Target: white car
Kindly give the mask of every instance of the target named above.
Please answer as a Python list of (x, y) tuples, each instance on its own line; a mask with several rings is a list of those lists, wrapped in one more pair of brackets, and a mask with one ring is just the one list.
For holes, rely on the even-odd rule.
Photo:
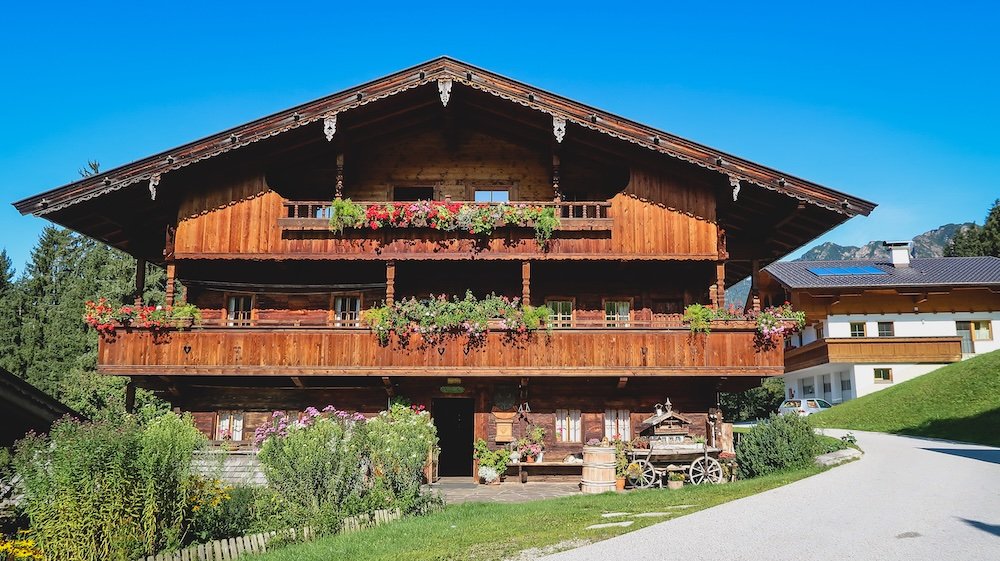
[(795, 413), (801, 416), (806, 416), (826, 410), (832, 407), (830, 403), (822, 399), (810, 398), (792, 399), (786, 400), (778, 407), (778, 413), (782, 415)]

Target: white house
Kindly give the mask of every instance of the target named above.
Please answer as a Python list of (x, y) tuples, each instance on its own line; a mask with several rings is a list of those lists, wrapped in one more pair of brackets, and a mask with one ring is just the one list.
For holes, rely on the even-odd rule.
[(910, 259), (909, 242), (886, 242), (893, 258), (886, 260), (840, 261), (797, 261), (773, 263), (762, 271), (757, 291), (767, 304), (783, 299), (807, 313), (807, 327), (789, 340), (785, 355), (785, 384), (788, 397), (817, 397), (836, 404), (921, 375), (952, 362), (1000, 349), (1000, 343), (994, 331), (1000, 324), (1000, 259), (991, 257)]

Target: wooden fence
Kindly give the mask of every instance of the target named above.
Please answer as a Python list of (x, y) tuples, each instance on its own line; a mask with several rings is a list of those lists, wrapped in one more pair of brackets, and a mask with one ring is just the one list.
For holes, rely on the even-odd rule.
[[(316, 538), (315, 531), (306, 526), (300, 530), (294, 529), (283, 531), (274, 531), (218, 540), (206, 543), (193, 545), (177, 551), (157, 553), (140, 559), (140, 561), (227, 561), (234, 560), (246, 554), (266, 552), (268, 543), (276, 538), (288, 539), (292, 541), (308, 541)], [(402, 515), (399, 510), (377, 510), (368, 515), (362, 515), (346, 518), (340, 533), (349, 533), (376, 526), (400, 519)]]

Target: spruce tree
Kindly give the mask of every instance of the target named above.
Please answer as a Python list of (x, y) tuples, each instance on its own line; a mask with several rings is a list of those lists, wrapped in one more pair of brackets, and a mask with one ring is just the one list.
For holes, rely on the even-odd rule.
[(945, 256), (991, 256), (1000, 257), (1000, 198), (993, 203), (993, 204), (982, 226), (974, 225), (970, 228), (956, 232), (945, 248)]

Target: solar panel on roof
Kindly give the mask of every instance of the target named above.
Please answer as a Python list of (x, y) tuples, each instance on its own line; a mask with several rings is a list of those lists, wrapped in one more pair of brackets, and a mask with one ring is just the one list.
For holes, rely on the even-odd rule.
[(857, 266), (855, 267), (814, 267), (807, 269), (818, 276), (835, 276), (858, 275), (884, 275), (888, 273), (873, 266)]

